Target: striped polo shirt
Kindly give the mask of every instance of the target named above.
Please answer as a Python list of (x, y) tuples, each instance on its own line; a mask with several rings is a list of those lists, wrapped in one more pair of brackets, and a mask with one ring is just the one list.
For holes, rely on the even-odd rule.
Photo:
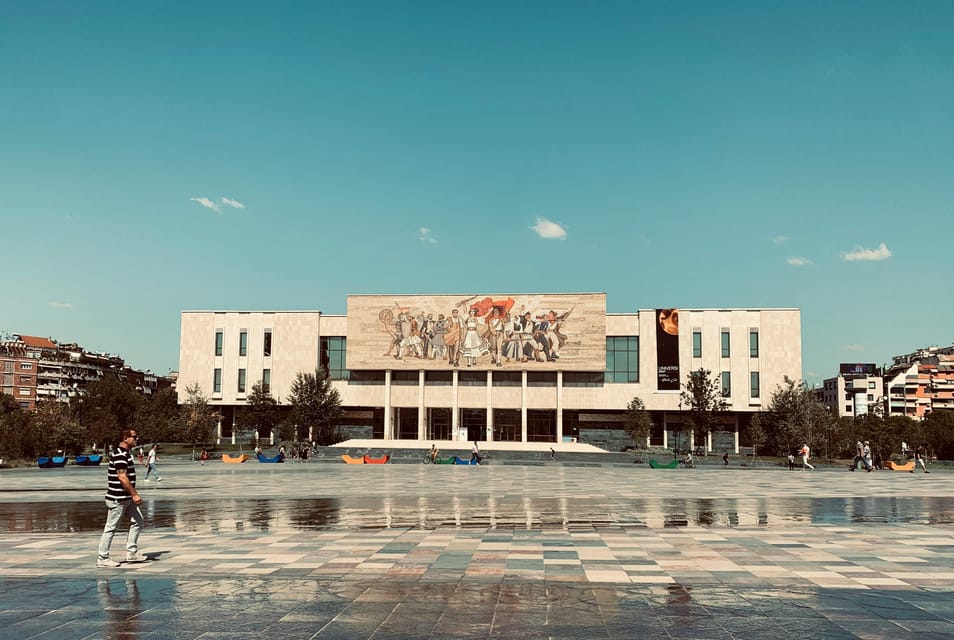
[(119, 501), (130, 500), (131, 496), (123, 487), (119, 480), (118, 471), (123, 470), (134, 487), (136, 484), (136, 472), (134, 462), (130, 452), (120, 447), (114, 447), (110, 453), (107, 471), (107, 489), (106, 498)]

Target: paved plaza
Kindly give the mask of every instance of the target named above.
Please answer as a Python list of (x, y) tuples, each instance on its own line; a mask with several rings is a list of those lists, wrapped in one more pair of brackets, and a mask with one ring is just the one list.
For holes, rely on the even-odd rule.
[[(3, 638), (459, 638), (954, 638), (954, 474), (854, 473), (831, 469), (808, 472), (777, 469), (712, 468), (663, 470), (557, 464), (538, 466), (352, 465), (321, 463), (273, 465), (162, 464), (163, 482), (140, 483), (147, 526), (140, 543), (150, 562), (95, 569), (96, 549), (104, 518), (105, 468), (0, 470), (0, 622)], [(113, 556), (122, 557), (124, 536), (113, 542)]]

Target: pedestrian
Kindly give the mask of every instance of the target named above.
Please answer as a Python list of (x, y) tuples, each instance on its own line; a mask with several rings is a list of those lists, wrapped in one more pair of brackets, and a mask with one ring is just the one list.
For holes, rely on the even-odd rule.
[(813, 466), (808, 462), (810, 458), (810, 447), (805, 442), (799, 450), (802, 460), (802, 467), (803, 471), (806, 467), (809, 469), (814, 470), (814, 466)]
[(850, 467), (850, 471), (854, 471), (857, 469), (859, 461), (864, 466), (864, 452), (863, 454), (864, 446), (860, 440), (856, 442), (855, 454), (856, 454)]
[(725, 468), (726, 467), (730, 466), (729, 465), (728, 453), (724, 451), (723, 459), (722, 457)]
[(209, 457), (208, 452), (204, 449), (203, 448), (199, 456), (200, 460), (200, 466), (204, 466)]
[(158, 445), (154, 443), (151, 447), (147, 456), (147, 471), (144, 481), (149, 482), (150, 474), (155, 475), (157, 483), (163, 480), (159, 475), (157, 470), (158, 454)]
[(556, 461), (556, 456), (555, 451), (551, 446), (550, 451), (550, 460), (552, 461)]
[(144, 449), (141, 445), (138, 449), (138, 462), (141, 464), (145, 463), (144, 462)]
[(872, 454), (870, 446), (869, 441), (865, 441), (863, 447), (863, 458), (865, 466), (867, 472), (872, 472)]
[(925, 473), (930, 473), (926, 468), (925, 458), (926, 452), (924, 445), (920, 445), (915, 451), (914, 455), (916, 467), (915, 468), (919, 465)]
[(480, 465), (480, 460), (479, 451), (477, 441), (474, 440), (472, 450), (471, 464), (475, 464)]
[(143, 516), (140, 509), (143, 500), (136, 489), (136, 475), (135, 466), (131, 452), (138, 438), (135, 429), (126, 429), (121, 432), (119, 445), (110, 452), (107, 470), (107, 490), (105, 501), (108, 513), (102, 536), (99, 543), (96, 567), (118, 567), (121, 563), (110, 558), (110, 549), (113, 538), (121, 520), (125, 516), (129, 518), (130, 524), (127, 536), (125, 562), (134, 563), (149, 560), (139, 551), (138, 542), (143, 523)]
[(790, 471), (794, 470), (796, 465), (796, 460), (794, 454), (790, 452), (788, 456), (788, 467)]
[(306, 444), (301, 447), (300, 458), (300, 463), (306, 463), (309, 455), (309, 446), (310, 445)]

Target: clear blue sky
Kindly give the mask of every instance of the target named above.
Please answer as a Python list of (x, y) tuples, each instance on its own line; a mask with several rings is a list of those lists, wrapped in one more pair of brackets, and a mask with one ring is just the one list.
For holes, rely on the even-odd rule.
[(954, 341), (954, 223), (954, 4), (948, 0), (909, 2), (367, 2), (0, 2), (0, 246), (4, 275), (0, 329), (76, 342), (125, 357), (131, 365), (164, 373), (178, 366), (179, 312), (184, 309), (313, 309), (344, 314), (348, 293), (607, 292), (610, 313), (657, 307), (799, 307), (802, 311), (804, 377), (811, 383), (836, 374), (838, 362), (887, 362), (892, 355)]

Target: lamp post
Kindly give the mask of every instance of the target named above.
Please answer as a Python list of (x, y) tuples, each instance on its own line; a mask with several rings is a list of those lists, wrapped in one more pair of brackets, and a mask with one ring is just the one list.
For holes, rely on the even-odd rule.
[(682, 401), (681, 396), (678, 405), (678, 428), (675, 433), (674, 444), (674, 460), (678, 459), (678, 446), (680, 438), (681, 433), (683, 428), (682, 415)]

